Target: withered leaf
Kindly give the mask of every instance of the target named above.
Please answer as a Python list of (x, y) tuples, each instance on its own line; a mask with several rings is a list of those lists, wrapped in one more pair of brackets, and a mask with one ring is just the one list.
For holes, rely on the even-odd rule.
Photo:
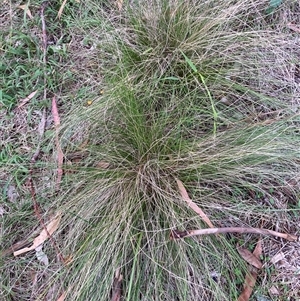
[(253, 253), (246, 249), (242, 247), (238, 247), (237, 249), (242, 258), (250, 264), (255, 267), (259, 269), (263, 268), (262, 267), (262, 263)]

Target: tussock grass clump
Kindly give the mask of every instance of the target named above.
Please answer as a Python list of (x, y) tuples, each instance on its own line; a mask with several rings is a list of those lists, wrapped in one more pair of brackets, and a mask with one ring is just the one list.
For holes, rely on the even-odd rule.
[[(284, 85), (294, 96), (298, 93), (283, 75), (285, 68), (293, 61), (293, 55), (283, 52), (280, 37), (268, 28), (264, 13), (269, 1), (203, 1), (155, 0), (148, 3), (137, 1), (124, 5), (120, 13), (107, 6), (95, 6), (99, 11), (99, 22), (109, 23), (109, 38), (99, 41), (99, 56), (112, 58), (110, 62), (99, 63), (99, 70), (105, 70), (104, 94), (82, 109), (75, 110), (63, 120), (61, 143), (66, 159), (65, 173), (60, 193), (56, 194), (52, 206), (63, 213), (63, 221), (54, 238), (58, 241), (64, 256), (70, 256), (68, 267), (52, 273), (47, 285), (40, 289), (40, 296), (46, 296), (53, 284), (65, 291), (70, 290), (70, 300), (109, 300), (116, 270), (122, 274), (122, 296), (127, 300), (236, 300), (241, 291), (247, 266), (237, 254), (236, 245), (254, 244), (257, 240), (251, 235), (224, 235), (174, 241), (170, 240), (170, 231), (175, 228), (181, 230), (207, 227), (200, 218), (181, 198), (175, 179), (182, 181), (191, 197), (205, 212), (216, 227), (233, 226), (263, 227), (285, 231), (285, 220), (277, 220), (283, 202), (288, 209), (296, 206), (299, 175), (299, 138), (297, 134), (299, 119), (286, 91), (271, 89)], [(276, 76), (270, 72), (278, 61)], [(92, 62), (94, 67), (95, 57), (93, 52)]]
[[(200, 228), (204, 226), (199, 217), (189, 209), (179, 195), (176, 178), (182, 180), (193, 199), (209, 216), (216, 226), (250, 225), (259, 227), (262, 220), (272, 229), (277, 216), (275, 190), (279, 191), (299, 173), (298, 156), (299, 141), (295, 134), (297, 118), (293, 117), (290, 103), (279, 93), (275, 96), (271, 91), (261, 89), (286, 79), (263, 76), (262, 71), (272, 67), (277, 57), (274, 33), (254, 27), (256, 22), (264, 18), (254, 2), (240, 1), (217, 3), (213, 1), (154, 1), (149, 4), (136, 3), (132, 6), (125, 7), (119, 23), (114, 24), (116, 32), (108, 42), (117, 60), (107, 72), (106, 93), (83, 113), (72, 115), (71, 127), (66, 128), (63, 136), (66, 142), (78, 132), (76, 124), (89, 129), (88, 158), (76, 170), (75, 176), (68, 176), (68, 184), (72, 187), (57, 205), (65, 211), (64, 251), (74, 254), (74, 261), (66, 277), (68, 286), (72, 286), (77, 300), (105, 300), (109, 297), (115, 271), (120, 270), (123, 276), (123, 295), (126, 300), (233, 300), (237, 298), (245, 272), (245, 264), (238, 259), (233, 245), (238, 241), (249, 241), (250, 236), (232, 237), (207, 237), (200, 240), (169, 241), (170, 229)], [(289, 189), (289, 201), (297, 197), (294, 189)], [(273, 207), (259, 197), (272, 198)], [(268, 60), (264, 59), (263, 52), (268, 54)], [(288, 55), (282, 62), (288, 62)]]

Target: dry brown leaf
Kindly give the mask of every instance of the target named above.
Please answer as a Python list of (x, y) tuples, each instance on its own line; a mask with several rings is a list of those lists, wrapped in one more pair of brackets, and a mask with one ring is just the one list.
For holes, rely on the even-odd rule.
[(254, 248), (253, 254), (256, 258), (260, 260), (260, 256), (262, 255), (262, 242), (260, 238), (256, 245), (255, 250)]
[(255, 267), (259, 269), (263, 268), (262, 267), (262, 263), (253, 253), (246, 249), (241, 247), (238, 247), (237, 249), (242, 258), (250, 264)]
[(251, 295), (256, 282), (257, 276), (257, 275), (256, 271), (253, 271), (249, 273), (248, 272), (245, 278), (244, 287), (244, 289), (240, 296), (239, 295), (238, 301), (248, 301)]
[(35, 96), (38, 91), (38, 90), (35, 91), (29, 94), (26, 98), (22, 99), (19, 100), (20, 103), (19, 104), (17, 107), (17, 109), (21, 108), (22, 107), (30, 100)]
[(182, 182), (178, 179), (176, 179), (179, 190), (182, 198), (186, 201), (190, 208), (194, 210), (203, 220), (210, 228), (214, 228), (214, 227), (207, 215), (203, 212), (201, 208), (192, 201), (188, 195), (188, 194)]
[(54, 124), (56, 128), (59, 127), (60, 123), (60, 119), (57, 106), (56, 98), (55, 95), (52, 99), (52, 112), (54, 123)]
[[(249, 266), (249, 271), (246, 275), (245, 279), (243, 292), (241, 294), (238, 299), (238, 301), (248, 301), (251, 295), (256, 282), (257, 276), (257, 269), (251, 266)], [(260, 260), (259, 259), (262, 253), (262, 243), (260, 238), (252, 254), (248, 249), (241, 248), (249, 252), (252, 256), (258, 260), (259, 260), (260, 264), (262, 265)], [(244, 259), (248, 262), (253, 265), (253, 263), (248, 261), (248, 260), (241, 255)], [(241, 254), (240, 251), (238, 252)], [(253, 260), (253, 258), (250, 259)], [(238, 250), (240, 249), (239, 247)]]
[(117, 0), (116, 3), (117, 6), (119, 10), (121, 10), (123, 5), (123, 0)]
[(17, 256), (32, 250), (34, 250), (39, 246), (45, 242), (49, 237), (48, 234), (49, 233), (51, 235), (57, 230), (61, 219), (61, 214), (58, 214), (46, 227), (46, 229), (43, 229), (39, 235), (33, 241), (33, 245), (30, 247), (26, 247), (14, 252), (14, 256)]
[(19, 8), (25, 11), (25, 12), (31, 20), (32, 18), (33, 20), (33, 17), (30, 10), (28, 6), (28, 4), (24, 5), (19, 5), (18, 8)]
[(298, 33), (300, 33), (300, 27), (298, 27), (294, 24), (292, 23), (288, 23), (287, 26), (288, 28)]
[(276, 286), (272, 286), (268, 291), (269, 291), (270, 295), (274, 295), (279, 296), (280, 295), (280, 291)]

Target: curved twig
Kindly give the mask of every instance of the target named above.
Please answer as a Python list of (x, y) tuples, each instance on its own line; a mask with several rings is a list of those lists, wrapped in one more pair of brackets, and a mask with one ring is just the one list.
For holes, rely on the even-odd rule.
[(224, 228), (214, 228), (195, 230), (180, 231), (176, 230), (172, 230), (171, 233), (170, 238), (174, 240), (182, 238), (190, 237), (200, 235), (207, 235), (223, 233), (251, 233), (265, 235), (269, 235), (283, 238), (289, 241), (297, 241), (298, 237), (294, 235), (282, 233), (266, 229), (253, 228), (237, 227), (228, 227)]

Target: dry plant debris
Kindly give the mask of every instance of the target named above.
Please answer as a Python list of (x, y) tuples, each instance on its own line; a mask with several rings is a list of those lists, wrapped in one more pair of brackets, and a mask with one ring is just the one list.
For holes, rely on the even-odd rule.
[(208, 229), (192, 230), (180, 231), (176, 230), (172, 230), (171, 233), (170, 237), (173, 239), (185, 238), (200, 235), (208, 235), (224, 233), (251, 233), (263, 235), (269, 235), (283, 238), (289, 241), (297, 241), (298, 237), (294, 235), (282, 233), (266, 229), (255, 228), (235, 227), (228, 227), (224, 228), (214, 228)]
[(33, 20), (33, 17), (29, 8), (29, 2), (28, 4), (20, 5), (17, 7), (19, 8), (25, 11), (25, 12), (31, 20), (32, 18)]
[(253, 266), (259, 269), (261, 269), (263, 265), (262, 264), (261, 260), (254, 254), (247, 249), (242, 247), (237, 247), (238, 252), (244, 260)]
[(14, 256), (17, 256), (35, 249), (41, 245), (48, 239), (49, 239), (52, 234), (57, 230), (60, 223), (61, 218), (61, 214), (57, 214), (55, 218), (46, 226), (46, 229), (43, 229), (39, 235), (33, 240), (33, 242), (32, 246), (23, 248), (19, 250), (14, 252)]
[(123, 6), (123, 0), (117, 0), (116, 3), (116, 5), (119, 11), (121, 11)]
[[(256, 282), (257, 276), (258, 276), (257, 272), (262, 266), (260, 259), (262, 252), (261, 240), (259, 240), (252, 254), (249, 250), (248, 254), (248, 251), (246, 256), (242, 255), (242, 256), (246, 261), (252, 265), (253, 266), (249, 266), (249, 270), (247, 274), (246, 275), (244, 285), (244, 289), (240, 296), (239, 295), (238, 301), (248, 301), (251, 295)], [(250, 258), (249, 253), (252, 255), (250, 260)], [(241, 254), (245, 254), (246, 252), (245, 252)]]
[(214, 228), (214, 227), (207, 215), (206, 215), (200, 207), (191, 200), (182, 182), (178, 179), (176, 179), (177, 184), (181, 195), (182, 199), (187, 202), (188, 206), (195, 211), (210, 228)]
[(62, 3), (60, 8), (57, 14), (58, 19), (60, 19), (64, 9), (67, 2), (67, 0), (64, 0), (63, 3)]
[(113, 281), (112, 292), (111, 301), (119, 301), (121, 300), (122, 292), (122, 284), (123, 276), (120, 272), (120, 269), (117, 269), (115, 273), (115, 276)]
[(52, 114), (54, 122), (55, 130), (56, 135), (55, 138), (57, 153), (57, 172), (56, 189), (59, 190), (63, 174), (63, 163), (64, 157), (63, 152), (60, 145), (59, 138), (59, 133), (60, 119), (57, 106), (57, 101), (55, 95), (52, 99)]
[(296, 26), (298, 25), (292, 23), (288, 23), (287, 26), (288, 28), (298, 33), (300, 33), (300, 26)]
[(37, 94), (38, 90), (35, 91), (29, 94), (26, 98), (22, 99), (19, 100), (19, 104), (16, 109), (20, 109), (23, 106)]

